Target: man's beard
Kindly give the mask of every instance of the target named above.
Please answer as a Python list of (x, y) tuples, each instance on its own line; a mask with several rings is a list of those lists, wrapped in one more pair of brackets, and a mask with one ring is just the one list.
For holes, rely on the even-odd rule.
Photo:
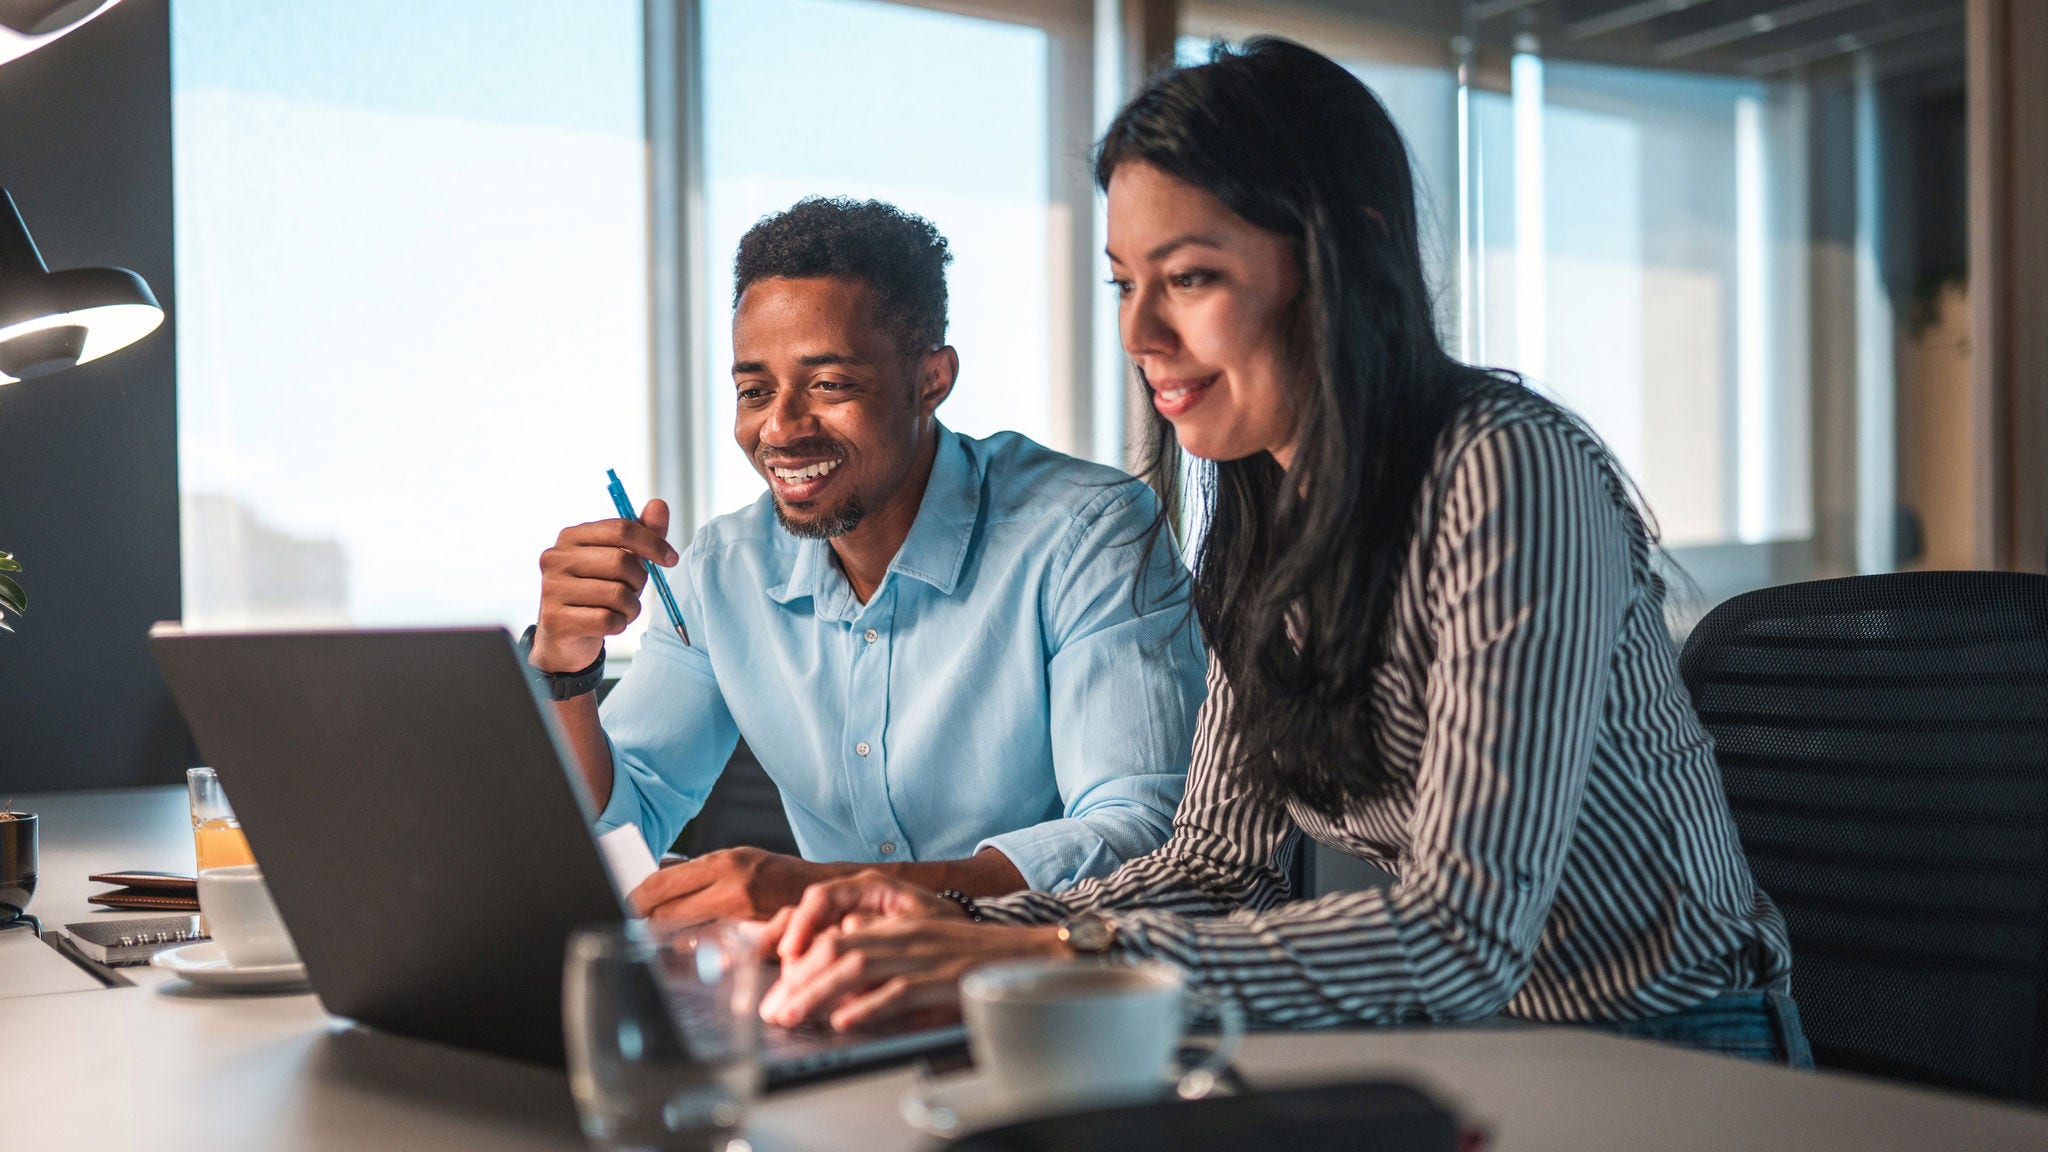
[(794, 518), (780, 500), (772, 499), (775, 513), (780, 525), (794, 537), (811, 539), (828, 539), (844, 535), (858, 526), (867, 514), (867, 509), (858, 492), (850, 494), (834, 511), (821, 517), (801, 520)]
[[(868, 510), (858, 490), (850, 493), (837, 508), (821, 517), (797, 519), (778, 498), (770, 497), (778, 522), (793, 536), (809, 539), (829, 539), (849, 533), (863, 520)], [(827, 437), (817, 437), (776, 451), (772, 455), (777, 459), (799, 459), (816, 456), (844, 462), (848, 455), (837, 442)], [(756, 461), (763, 471), (772, 471), (774, 463), (765, 447), (757, 453)]]

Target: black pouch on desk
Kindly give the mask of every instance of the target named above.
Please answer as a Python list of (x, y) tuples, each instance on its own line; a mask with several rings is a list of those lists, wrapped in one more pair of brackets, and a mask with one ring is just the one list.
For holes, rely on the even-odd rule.
[(1274, 1149), (1307, 1152), (1456, 1152), (1461, 1129), (1455, 1115), (1418, 1089), (1398, 1082), (1371, 1081), (1264, 1092), (1186, 1102), (1171, 1100), (1031, 1119), (973, 1133), (946, 1146), (950, 1152), (1214, 1152)]

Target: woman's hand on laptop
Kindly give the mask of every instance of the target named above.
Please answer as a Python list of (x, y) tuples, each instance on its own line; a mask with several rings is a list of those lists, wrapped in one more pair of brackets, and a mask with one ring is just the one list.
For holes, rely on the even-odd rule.
[(640, 595), (648, 579), (643, 561), (671, 567), (679, 560), (678, 552), (664, 539), (670, 516), (666, 503), (656, 498), (646, 503), (639, 522), (618, 518), (576, 525), (562, 530), (555, 544), (541, 554), (542, 587), (540, 609), (530, 662), (544, 672), (575, 672), (595, 662), (607, 636), (620, 633), (640, 612)]
[(636, 913), (656, 921), (700, 922), (715, 919), (764, 919), (797, 903), (808, 887), (842, 873), (844, 866), (807, 862), (799, 858), (749, 847), (718, 850), (656, 871), (629, 894)]
[(832, 927), (851, 932), (867, 921), (885, 918), (950, 918), (967, 919), (961, 904), (872, 868), (809, 885), (794, 904), (776, 915), (767, 925), (761, 942), (764, 955), (772, 950), (787, 966), (802, 957), (820, 933)]
[(959, 1018), (959, 978), (969, 970), (994, 961), (1070, 955), (1054, 927), (1012, 926), (969, 922), (963, 918), (914, 917), (872, 920), (852, 931), (833, 925), (818, 932), (798, 959), (784, 958), (780, 977), (765, 995), (759, 1013), (770, 1023), (789, 1026), (820, 1018), (839, 1030), (898, 1024), (932, 1025)]

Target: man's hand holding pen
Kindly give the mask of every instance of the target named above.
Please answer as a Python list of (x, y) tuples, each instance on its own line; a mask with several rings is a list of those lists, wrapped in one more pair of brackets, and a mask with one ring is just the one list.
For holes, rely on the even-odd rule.
[(638, 521), (618, 518), (576, 525), (563, 530), (541, 557), (542, 591), (538, 625), (529, 662), (547, 672), (574, 672), (595, 662), (607, 636), (619, 634), (640, 614), (640, 596), (649, 579), (646, 563), (669, 567), (678, 563), (679, 553), (664, 539), (671, 515), (665, 502), (654, 498), (646, 503)]

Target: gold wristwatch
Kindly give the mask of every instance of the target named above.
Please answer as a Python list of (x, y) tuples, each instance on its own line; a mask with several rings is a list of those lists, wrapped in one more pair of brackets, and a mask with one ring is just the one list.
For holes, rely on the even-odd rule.
[(1106, 953), (1113, 947), (1117, 934), (1117, 926), (1113, 920), (1097, 912), (1086, 912), (1060, 922), (1057, 932), (1058, 939), (1075, 953), (1083, 955), (1098, 955)]

